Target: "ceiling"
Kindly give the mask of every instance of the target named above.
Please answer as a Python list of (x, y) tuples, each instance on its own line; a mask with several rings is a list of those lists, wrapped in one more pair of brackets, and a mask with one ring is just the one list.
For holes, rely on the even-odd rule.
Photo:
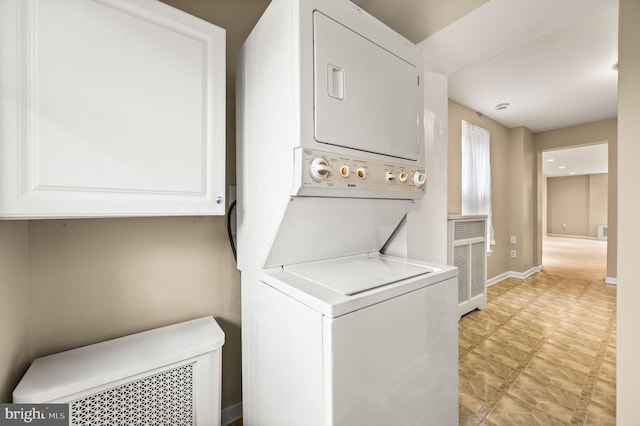
[[(448, 75), (450, 98), (510, 128), (524, 125), (535, 133), (609, 118), (617, 117), (617, 72), (612, 68), (617, 61), (617, 34), (618, 0), (491, 0), (419, 43), (424, 53), (427, 69)], [(496, 104), (509, 103), (509, 108), (496, 111)]]
[(593, 174), (608, 173), (608, 143), (573, 148), (542, 152), (542, 171), (544, 176), (551, 177)]

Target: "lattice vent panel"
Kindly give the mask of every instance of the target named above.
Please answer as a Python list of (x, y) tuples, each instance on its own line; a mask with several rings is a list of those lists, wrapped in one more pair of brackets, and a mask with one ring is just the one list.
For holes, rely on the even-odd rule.
[(464, 240), (465, 239), (483, 237), (485, 236), (485, 221), (460, 221), (455, 224), (454, 235), (454, 241)]
[(485, 266), (486, 246), (485, 242), (480, 242), (472, 244), (471, 251), (472, 262), (471, 273), (471, 297), (474, 297), (483, 294), (485, 290)]
[(454, 247), (454, 266), (458, 266), (458, 304), (469, 300), (468, 277), (469, 261), (468, 246), (465, 245)]
[(70, 402), (71, 420), (71, 425), (88, 426), (100, 425), (119, 426), (157, 425), (178, 426), (194, 425), (194, 364), (189, 364), (162, 372)]

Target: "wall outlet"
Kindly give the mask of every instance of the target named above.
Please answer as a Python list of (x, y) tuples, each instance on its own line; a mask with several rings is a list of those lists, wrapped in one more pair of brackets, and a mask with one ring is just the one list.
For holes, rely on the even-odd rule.
[(511, 236), (510, 238), (510, 242), (512, 245), (517, 244), (517, 236)]
[(515, 250), (511, 250), (510, 252), (510, 256), (512, 259), (516, 259), (517, 257), (517, 251)]

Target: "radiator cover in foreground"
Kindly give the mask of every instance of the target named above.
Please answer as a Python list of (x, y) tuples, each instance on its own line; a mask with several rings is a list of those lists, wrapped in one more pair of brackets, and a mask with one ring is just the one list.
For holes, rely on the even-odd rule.
[(12, 400), (17, 403), (70, 403), (70, 425), (201, 425), (220, 425), (221, 357), (221, 348), (224, 343), (224, 334), (212, 317), (206, 317), (116, 339), (36, 359), (14, 391)]

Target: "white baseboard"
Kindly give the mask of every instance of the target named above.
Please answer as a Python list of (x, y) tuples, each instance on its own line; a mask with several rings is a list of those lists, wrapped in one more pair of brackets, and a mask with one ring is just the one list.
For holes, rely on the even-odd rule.
[(617, 279), (617, 278), (610, 277), (606, 277), (605, 279), (605, 283), (607, 284), (616, 285), (618, 284)]
[(522, 273), (515, 272), (513, 273), (515, 278), (521, 279), (525, 279), (532, 275), (541, 271), (542, 269), (542, 265), (534, 267), (533, 267), (526, 271)]
[(489, 279), (488, 279), (486, 284), (487, 286), (488, 287), (499, 282), (511, 277), (511, 272), (506, 272), (496, 276)]
[(487, 280), (487, 287), (509, 278), (515, 278), (523, 280), (536, 273), (540, 272), (542, 269), (542, 265), (538, 266), (535, 266), (524, 272), (508, 271), (492, 278)]
[(221, 425), (226, 426), (242, 418), (242, 401), (226, 407), (221, 411)]
[(554, 234), (550, 233), (546, 236), (561, 237), (572, 238), (583, 239), (598, 240), (598, 238), (596, 237), (586, 236), (567, 234)]

